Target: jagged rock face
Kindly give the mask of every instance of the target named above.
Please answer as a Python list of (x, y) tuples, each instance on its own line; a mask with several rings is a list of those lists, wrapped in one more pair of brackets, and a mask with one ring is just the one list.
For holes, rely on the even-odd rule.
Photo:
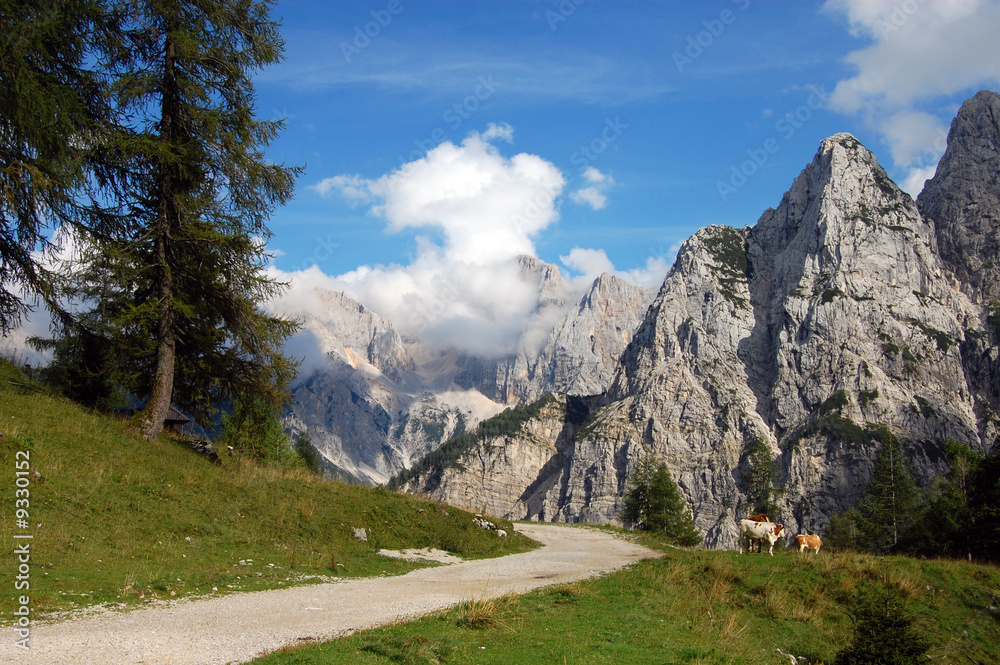
[(322, 290), (317, 293), (324, 307), (320, 313), (306, 316), (302, 324), (316, 335), (326, 356), (326, 366), (306, 379), (294, 389), (292, 408), (287, 423), (293, 433), (307, 432), (313, 445), (331, 466), (364, 482), (381, 483), (452, 436), (476, 425), (482, 418), (492, 415), (501, 408), (480, 396), (444, 391), (433, 393), (425, 389), (425, 377), (411, 355), (408, 347), (391, 323), (342, 293)]
[(560, 507), (566, 503), (559, 480), (565, 475), (564, 468), (573, 456), (571, 446), (580, 420), (567, 417), (567, 400), (582, 403), (582, 399), (554, 393), (537, 417), (527, 422), (517, 436), (492, 437), (482, 441), (472, 454), (466, 457), (462, 468), (445, 468), (431, 478), (420, 478), (405, 487), (405, 491), (422, 493), (450, 505), (458, 506), (480, 513), (512, 519), (558, 520)]
[(986, 329), (986, 337), (968, 338), (963, 346), (963, 354), (967, 357), (966, 372), (976, 392), (987, 395), (990, 404), (980, 405), (980, 421), (993, 416), (1000, 401), (1000, 359), (997, 347), (1000, 343), (1000, 95), (990, 91), (982, 91), (963, 104), (950, 129), (947, 148), (932, 179), (927, 182), (917, 200), (922, 212), (934, 224), (940, 257), (956, 277), (962, 290), (982, 307), (980, 315)]
[(924, 214), (934, 223), (940, 255), (958, 279), (967, 295), (981, 304), (1000, 299), (1000, 95), (990, 91), (982, 91), (963, 104), (950, 128), (947, 148), (932, 179), (927, 182), (918, 199)]
[[(529, 403), (552, 391), (584, 396), (598, 394), (606, 390), (617, 366), (618, 359), (641, 321), (652, 298), (648, 290), (630, 284), (615, 276), (604, 274), (594, 282), (588, 291), (570, 308), (553, 296), (559, 290), (551, 285), (555, 278), (546, 275), (542, 282), (542, 293), (554, 294), (540, 301), (538, 313), (522, 341), (516, 355), (498, 359), (462, 358), (463, 369), (454, 379), (459, 386), (477, 389), (495, 401), (506, 404)], [(559, 277), (560, 289), (566, 288)]]
[[(848, 134), (824, 140), (814, 160), (795, 181), (777, 209), (767, 210), (752, 229), (707, 227), (688, 240), (622, 358), (602, 409), (563, 447), (534, 445), (530, 458), (541, 460), (543, 450), (555, 451), (536, 477), (528, 486), (560, 487), (558, 495), (547, 493), (546, 520), (616, 521), (627, 480), (641, 454), (664, 460), (691, 503), (696, 525), (705, 533), (707, 546), (735, 547), (737, 519), (746, 508), (741, 479), (747, 467), (747, 448), (759, 438), (770, 444), (780, 469), (782, 519), (790, 532), (821, 530), (835, 510), (854, 504), (868, 481), (876, 445), (865, 426), (889, 426), (906, 444), (920, 480), (944, 470), (942, 448), (948, 437), (984, 449), (997, 435), (988, 400), (969, 382), (969, 340), (986, 339), (977, 308), (949, 279), (947, 270), (936, 253), (934, 227), (922, 217), (913, 201), (890, 181), (871, 153)], [(494, 442), (469, 454), (489, 458), (492, 487), (504, 485), (504, 459), (497, 447), (527, 445), (521, 441)], [(454, 468), (436, 490), (441, 497), (461, 483), (465, 496), (477, 496), (482, 482)], [(540, 518), (541, 514), (494, 496), (492, 506), (512, 506), (512, 517)], [(515, 477), (531, 475), (520, 465)], [(564, 431), (551, 422), (545, 431)]]
[[(891, 182), (870, 152), (849, 135), (841, 134), (824, 141), (812, 164), (797, 178), (777, 209), (766, 211), (754, 227), (742, 233), (709, 228), (699, 233), (666, 282), (656, 304), (658, 319), (627, 353), (611, 396), (622, 401), (614, 411), (627, 411), (633, 423), (648, 423), (642, 435), (631, 439), (667, 461), (680, 485), (693, 500), (696, 522), (712, 545), (731, 545), (735, 540), (735, 517), (742, 511), (740, 485), (746, 446), (761, 436), (770, 443), (783, 471), (785, 518), (796, 529), (817, 529), (838, 508), (855, 502), (866, 482), (875, 447), (862, 439), (849, 443), (831, 433), (832, 426), (850, 421), (859, 431), (867, 422), (888, 425), (910, 444), (919, 475), (924, 479), (941, 469), (941, 447), (947, 437), (979, 445), (974, 400), (966, 384), (960, 347), (967, 326), (978, 327), (970, 302), (949, 286), (934, 247), (933, 228), (922, 219), (912, 200)], [(842, 393), (845, 403), (822, 414), (824, 403)], [(717, 268), (728, 255), (729, 271)], [(835, 423), (823, 415), (846, 419)]]

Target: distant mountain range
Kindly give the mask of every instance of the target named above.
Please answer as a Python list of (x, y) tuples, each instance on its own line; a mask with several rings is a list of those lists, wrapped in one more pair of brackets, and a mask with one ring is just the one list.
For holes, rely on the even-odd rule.
[(530, 257), (517, 258), (522, 281), (535, 287), (538, 297), (535, 314), (516, 353), (498, 358), (473, 357), (456, 352), (434, 352), (416, 340), (402, 337), (391, 323), (340, 292), (318, 290), (323, 311), (305, 315), (303, 325), (315, 335), (326, 357), (325, 365), (297, 386), (288, 423), (293, 432), (307, 432), (331, 474), (368, 483), (381, 483), (454, 435), (473, 430), (480, 421), (514, 404), (531, 402), (548, 393), (599, 394), (608, 388), (622, 353), (642, 319), (655, 293), (606, 274), (597, 278), (581, 298), (566, 300), (570, 290), (556, 267)]
[[(767, 209), (752, 228), (706, 227), (684, 243), (656, 298), (607, 275), (553, 327), (541, 349), (492, 362), (463, 357), (420, 366), (396, 339), (373, 362), (368, 341), (352, 353), (380, 367), (377, 376), (358, 363), (352, 372), (327, 372), (297, 394), (296, 415), (312, 429), (322, 424), (339, 434), (314, 438), (326, 456), (347, 468), (347, 456), (376, 481), (506, 404), (529, 401), (549, 392), (558, 393), (514, 433), (465, 439), (453, 458), (410, 478), (405, 488), (471, 509), (519, 519), (609, 522), (617, 519), (628, 477), (644, 454), (666, 462), (688, 501), (708, 546), (733, 546), (737, 520), (747, 508), (741, 481), (750, 448), (759, 438), (768, 443), (778, 467), (782, 515), (789, 532), (822, 530), (835, 511), (856, 503), (869, 479), (876, 448), (873, 431), (888, 426), (904, 443), (921, 483), (946, 470), (944, 448), (948, 438), (987, 451), (1000, 440), (1000, 97), (985, 90), (964, 104), (952, 124), (946, 153), (916, 202), (896, 186), (869, 151), (848, 133), (828, 137), (775, 209)], [(365, 446), (339, 435), (352, 423), (368, 427)], [(525, 259), (525, 274), (557, 279), (550, 267)], [(391, 396), (378, 420), (369, 395), (392, 382), (380, 395)], [(350, 382), (368, 385), (369, 392), (334, 389)], [(446, 401), (459, 393), (470, 402)], [(428, 367), (441, 369), (431, 382)]]

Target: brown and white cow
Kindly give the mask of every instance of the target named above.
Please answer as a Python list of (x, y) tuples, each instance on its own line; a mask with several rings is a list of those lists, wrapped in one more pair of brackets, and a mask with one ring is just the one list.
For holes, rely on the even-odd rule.
[(749, 551), (753, 541), (766, 539), (769, 543), (769, 554), (773, 557), (773, 548), (774, 544), (781, 536), (783, 525), (776, 524), (772, 522), (765, 522), (747, 519), (740, 520), (740, 552)]
[[(766, 514), (760, 514), (749, 515), (744, 519), (759, 522), (770, 522)], [(759, 539), (752, 542), (749, 551), (754, 552), (761, 552), (762, 539)]]
[(796, 543), (799, 547), (801, 553), (808, 549), (812, 550), (817, 555), (822, 544), (821, 539), (818, 535), (800, 534), (795, 537)]

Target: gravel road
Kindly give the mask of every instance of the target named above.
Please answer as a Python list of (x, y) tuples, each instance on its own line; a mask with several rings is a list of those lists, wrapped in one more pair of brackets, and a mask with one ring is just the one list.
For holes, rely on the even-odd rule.
[(363, 579), (173, 603), (124, 613), (106, 612), (95, 616), (50, 624), (41, 623), (31, 626), (30, 653), (14, 646), (16, 635), (11, 627), (1, 630), (0, 662), (39, 665), (217, 665), (246, 662), (266, 652), (307, 639), (329, 639), (451, 607), (463, 601), (525, 592), (544, 586), (574, 581), (614, 571), (639, 560), (656, 557), (659, 553), (596, 530), (545, 524), (516, 524), (515, 529), (545, 545), (533, 552), (417, 570), (402, 576)]

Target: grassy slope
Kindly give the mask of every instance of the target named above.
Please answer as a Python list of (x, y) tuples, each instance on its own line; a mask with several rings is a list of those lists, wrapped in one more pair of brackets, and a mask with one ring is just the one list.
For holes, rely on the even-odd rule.
[[(302, 471), (289, 472), (226, 458), (216, 467), (165, 436), (153, 445), (135, 437), (124, 422), (89, 412), (66, 400), (15, 384), (28, 382), (14, 367), (0, 360), (0, 541), (11, 544), (13, 533), (33, 533), (30, 599), (35, 615), (107, 602), (132, 604), (149, 600), (237, 590), (256, 590), (306, 582), (310, 577), (397, 574), (419, 566), (376, 555), (379, 548), (439, 547), (469, 559), (531, 549), (532, 543), (520, 535), (504, 539), (474, 526), (468, 513), (374, 489), (323, 481)], [(29, 449), (31, 470), (41, 473), (41, 480), (31, 477), (29, 529), (15, 527), (15, 451)], [(9, 583), (0, 592), (0, 622), (9, 622), (16, 592)], [(18, 567), (9, 547), (0, 559), (5, 578)], [(353, 527), (368, 528), (369, 541), (363, 544), (353, 537)]]
[(255, 665), (306, 665), (412, 663), (552, 664), (557, 663), (712, 663), (751, 664), (788, 662), (774, 654), (776, 648), (819, 662), (831, 663), (836, 652), (849, 642), (852, 629), (847, 607), (858, 589), (882, 578), (902, 589), (919, 628), (934, 644), (931, 654), (941, 663), (1000, 663), (1000, 572), (996, 568), (952, 562), (823, 553), (817, 556), (782, 551), (774, 556), (669, 549), (663, 559), (641, 563), (628, 570), (599, 579), (554, 588), (493, 603), (474, 603), (412, 623), (363, 632), (334, 642), (297, 647), (254, 661)]

